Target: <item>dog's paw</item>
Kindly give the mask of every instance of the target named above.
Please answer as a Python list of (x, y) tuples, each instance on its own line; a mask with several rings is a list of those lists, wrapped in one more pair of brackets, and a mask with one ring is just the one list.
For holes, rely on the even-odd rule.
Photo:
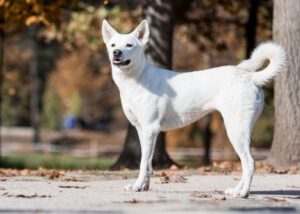
[(248, 198), (249, 194), (249, 191), (247, 191), (241, 190), (239, 193), (238, 197), (243, 198)]
[(126, 185), (125, 185), (123, 189), (125, 190), (123, 191), (132, 191), (133, 190), (133, 186), (130, 184)]
[(228, 188), (223, 192), (227, 195), (233, 195), (236, 191), (236, 189), (234, 188)]
[(150, 187), (149, 183), (145, 183), (142, 188), (142, 191), (148, 191), (149, 189), (149, 185)]
[(133, 191), (138, 192), (142, 190), (142, 189), (141, 185), (133, 185)]
[(224, 191), (226, 195), (230, 195), (236, 198), (247, 198), (249, 195), (248, 191), (244, 191), (239, 189), (233, 188), (229, 188)]
[(138, 192), (146, 189), (144, 189), (144, 188), (138, 185), (133, 185), (129, 184), (123, 187), (124, 191), (133, 191)]

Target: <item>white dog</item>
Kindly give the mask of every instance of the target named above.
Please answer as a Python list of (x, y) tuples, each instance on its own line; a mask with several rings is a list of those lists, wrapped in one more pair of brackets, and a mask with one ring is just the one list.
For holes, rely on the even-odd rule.
[[(138, 179), (133, 186), (127, 184), (126, 189), (131, 189), (135, 191), (148, 190), (152, 168), (152, 158), (158, 132), (182, 127), (198, 120), (209, 112), (217, 110), (222, 114), (229, 139), (240, 158), (243, 170), (242, 179), (236, 187), (227, 189), (225, 193), (235, 196), (244, 197), (248, 196), (255, 167), (255, 163), (250, 153), (250, 138), (253, 125), (263, 109), (264, 97), (261, 87), (285, 68), (285, 52), (280, 46), (270, 42), (262, 44), (254, 51), (250, 59), (244, 61), (236, 66), (224, 66), (206, 70), (180, 73), (155, 67), (145, 60), (144, 47), (149, 37), (149, 28), (146, 20), (142, 21), (138, 27), (130, 34), (119, 34), (104, 20), (102, 26), (103, 39), (107, 47), (111, 63), (113, 80), (119, 88), (122, 106), (126, 117), (137, 130), (141, 144), (142, 155)], [(260, 72), (254, 72), (261, 67), (266, 60), (270, 60), (270, 64)]]

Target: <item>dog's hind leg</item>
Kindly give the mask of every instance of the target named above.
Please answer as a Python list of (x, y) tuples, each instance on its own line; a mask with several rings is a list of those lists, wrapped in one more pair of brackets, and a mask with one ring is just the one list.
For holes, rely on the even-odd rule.
[(247, 197), (249, 193), (250, 186), (255, 168), (255, 163), (251, 155), (250, 150), (250, 139), (253, 123), (256, 119), (254, 114), (248, 114), (249, 112), (243, 116), (243, 114), (238, 114), (239, 111), (235, 111), (236, 115), (229, 117), (225, 114), (223, 116), (228, 136), (231, 142), (241, 161), (243, 171), (241, 180), (238, 185), (234, 188), (225, 189), (225, 193), (237, 197)]

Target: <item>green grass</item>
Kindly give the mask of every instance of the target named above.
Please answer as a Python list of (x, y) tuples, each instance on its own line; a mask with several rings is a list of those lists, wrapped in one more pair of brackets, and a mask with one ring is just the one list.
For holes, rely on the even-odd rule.
[(195, 168), (199, 168), (197, 167), (203, 166), (203, 161), (199, 160), (201, 161), (193, 160), (188, 160), (183, 159), (179, 160), (175, 160), (177, 161), (175, 162), (181, 166), (185, 166), (192, 169)]
[(16, 154), (4, 155), (2, 158), (0, 167), (4, 168), (8, 168), (25, 169), (23, 168), (32, 169), (36, 169), (41, 166), (41, 167), (49, 169), (100, 169), (102, 170), (107, 169), (116, 161), (115, 158), (110, 157), (90, 158), (82, 158), (65, 155), (45, 155), (37, 153), (30, 153), (28, 154)]

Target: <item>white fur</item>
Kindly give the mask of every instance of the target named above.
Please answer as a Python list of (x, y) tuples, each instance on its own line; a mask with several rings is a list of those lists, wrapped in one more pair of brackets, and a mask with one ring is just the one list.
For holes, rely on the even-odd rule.
[[(106, 44), (111, 62), (113, 79), (120, 91), (121, 102), (125, 114), (128, 119), (137, 129), (141, 144), (142, 155), (138, 179), (133, 186), (129, 185), (125, 189), (131, 189), (135, 191), (148, 190), (150, 178), (152, 171), (152, 158), (155, 146), (156, 138), (159, 132), (182, 127), (198, 120), (206, 114), (217, 109), (222, 114), (229, 139), (242, 162), (243, 174), (240, 183), (234, 188), (227, 189), (224, 193), (242, 197), (247, 197), (255, 168), (255, 163), (250, 153), (250, 138), (252, 129), (263, 108), (264, 100), (263, 92), (260, 87), (285, 68), (285, 53), (280, 46), (270, 42), (260, 45), (253, 53), (250, 59), (236, 66), (225, 66), (199, 71), (179, 73), (155, 67), (147, 62), (144, 53), (144, 46), (148, 39), (149, 28), (145, 19), (131, 34), (119, 34), (104, 20), (102, 26), (103, 38)], [(116, 49), (122, 50), (122, 61), (131, 60), (130, 64), (125, 66), (115, 66), (112, 51)], [(270, 65), (261, 72), (254, 72), (263, 64), (266, 59), (270, 59)], [(129, 43), (134, 47), (126, 47)]]

